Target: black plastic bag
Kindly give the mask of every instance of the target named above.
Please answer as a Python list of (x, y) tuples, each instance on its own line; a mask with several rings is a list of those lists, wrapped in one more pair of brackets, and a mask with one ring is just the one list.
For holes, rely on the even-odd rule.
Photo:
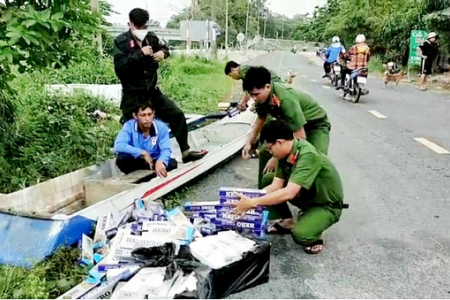
[(195, 293), (191, 292), (186, 292), (181, 294), (175, 295), (175, 299), (219, 299), (228, 297), (228, 296), (268, 282), (269, 280), (271, 244), (267, 242), (257, 241), (258, 246), (255, 252), (249, 252), (244, 254), (242, 259), (234, 263), (219, 269), (212, 269), (202, 264), (195, 259), (190, 252), (188, 247), (180, 249), (179, 255), (169, 267), (169, 273), (173, 274), (178, 270), (183, 270), (184, 274), (194, 272), (197, 278), (197, 290)]
[(146, 247), (138, 248), (132, 251), (132, 256), (138, 261), (144, 264), (143, 268), (144, 267), (162, 267), (170, 265), (173, 261), (175, 257), (176, 245), (173, 243), (165, 243), (164, 245), (156, 247), (144, 248)]

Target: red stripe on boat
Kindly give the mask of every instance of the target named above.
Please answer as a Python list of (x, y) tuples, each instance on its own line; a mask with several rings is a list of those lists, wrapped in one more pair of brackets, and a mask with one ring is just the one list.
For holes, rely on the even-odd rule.
[(159, 190), (164, 187), (176, 180), (185, 175), (196, 168), (202, 164), (198, 164), (192, 168), (176, 176), (157, 186), (147, 191), (142, 197), (143, 199), (158, 191)]

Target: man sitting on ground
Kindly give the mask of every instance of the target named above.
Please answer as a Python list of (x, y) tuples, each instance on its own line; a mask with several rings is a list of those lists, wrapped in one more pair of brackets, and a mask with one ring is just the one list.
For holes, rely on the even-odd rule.
[(136, 103), (133, 112), (134, 119), (127, 121), (123, 126), (115, 141), (114, 149), (118, 156), (116, 162), (119, 169), (126, 174), (139, 170), (154, 170), (159, 177), (167, 177), (167, 172), (177, 168), (177, 161), (171, 157), (172, 151), (171, 152), (169, 129), (165, 123), (157, 119), (154, 119), (155, 113), (153, 105), (150, 101), (144, 101), (141, 103)]
[[(340, 176), (334, 165), (326, 155), (318, 150), (307, 141), (294, 138), (294, 133), (286, 122), (279, 120), (272, 120), (265, 124), (261, 132), (261, 142), (278, 160), (275, 176), (269, 174), (264, 176), (263, 185), (267, 193), (264, 197), (249, 198), (240, 194), (240, 200), (236, 205), (235, 214), (240, 215), (257, 206), (269, 206), (269, 219), (274, 220), (279, 219), (268, 230), (269, 234), (291, 234), (295, 242), (304, 247), (306, 252), (310, 254), (318, 254), (324, 249), (322, 237), (323, 232), (339, 220), (343, 209), (349, 206), (343, 203), (344, 194)], [(288, 202), (297, 207), (301, 210), (301, 214), (297, 221), (292, 215)]]

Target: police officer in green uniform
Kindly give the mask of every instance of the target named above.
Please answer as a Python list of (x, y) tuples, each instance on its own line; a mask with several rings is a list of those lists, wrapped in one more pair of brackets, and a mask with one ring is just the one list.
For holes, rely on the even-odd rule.
[(159, 62), (170, 56), (169, 50), (159, 39), (154, 33), (148, 30), (149, 14), (145, 9), (135, 8), (129, 14), (129, 24), (130, 30), (117, 36), (114, 42), (113, 52), (115, 71), (122, 84), (122, 99), (120, 107), (122, 111), (121, 124), (133, 118), (133, 110), (135, 103), (151, 100), (156, 112), (156, 116), (164, 122), (169, 124), (172, 133), (179, 145), (182, 153), (183, 162), (188, 162), (200, 159), (206, 155), (207, 151), (191, 151), (188, 142), (188, 129), (184, 113), (181, 110), (176, 104), (161, 92), (157, 85), (157, 71), (159, 67)]
[[(257, 198), (250, 198), (240, 195), (240, 201), (236, 205), (235, 213), (241, 214), (250, 209), (259, 206), (269, 206), (269, 216), (270, 220), (279, 219), (267, 231), (273, 234), (292, 234), (294, 241), (305, 248), (306, 252), (312, 254), (320, 253), (323, 249), (322, 233), (340, 219), (342, 209), (348, 207), (343, 201), (343, 187), (339, 174), (327, 155), (319, 151), (307, 141), (295, 138), (289, 124), (280, 120), (272, 120), (265, 124), (261, 132), (261, 142), (278, 160), (275, 176), (272, 181), (266, 174), (263, 181), (267, 195)], [(297, 221), (293, 218), (287, 202), (301, 209), (301, 214)]]
[[(299, 91), (287, 85), (277, 82), (272, 82), (270, 73), (265, 67), (252, 67), (248, 70), (243, 83), (244, 90), (248, 92), (256, 101), (256, 111), (258, 116), (248, 140), (247, 144), (244, 148), (242, 153), (244, 158), (249, 158), (249, 152), (264, 123), (269, 115), (277, 119), (286, 121), (294, 132), (294, 136), (299, 139), (305, 139), (323, 153), (327, 154), (330, 140), (329, 135), (331, 128), (326, 112), (310, 95)], [(264, 147), (260, 147), (258, 185), (262, 189), (262, 178), (263, 174), (275, 170), (276, 160)]]
[[(228, 61), (225, 67), (225, 74), (235, 80), (244, 80), (246, 74), (248, 70), (251, 66), (247, 65), (241, 65), (233, 61)], [(289, 71), (287, 79), (283, 80), (273, 71), (269, 70), (271, 77), (272, 82), (283, 82), (291, 84), (293, 79), (296, 75), (296, 73)], [(251, 98), (247, 93), (242, 101), (241, 100), (240, 107), (245, 108), (247, 103)]]

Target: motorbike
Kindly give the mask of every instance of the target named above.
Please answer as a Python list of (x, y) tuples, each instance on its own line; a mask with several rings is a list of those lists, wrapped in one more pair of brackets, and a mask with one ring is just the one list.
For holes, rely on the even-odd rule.
[(340, 81), (341, 75), (341, 66), (338, 62), (334, 62), (331, 66), (331, 71), (329, 74), (329, 78), (331, 82), (334, 86), (337, 86)]
[(297, 50), (294, 46), (291, 50), (292, 53), (296, 54)]
[(359, 69), (353, 70), (351, 74), (346, 74), (345, 84), (343, 90), (343, 95), (344, 99), (347, 95), (351, 95), (351, 102), (355, 103), (359, 102), (361, 96), (369, 94), (369, 92), (366, 88), (368, 73), (368, 68), (360, 68)]

